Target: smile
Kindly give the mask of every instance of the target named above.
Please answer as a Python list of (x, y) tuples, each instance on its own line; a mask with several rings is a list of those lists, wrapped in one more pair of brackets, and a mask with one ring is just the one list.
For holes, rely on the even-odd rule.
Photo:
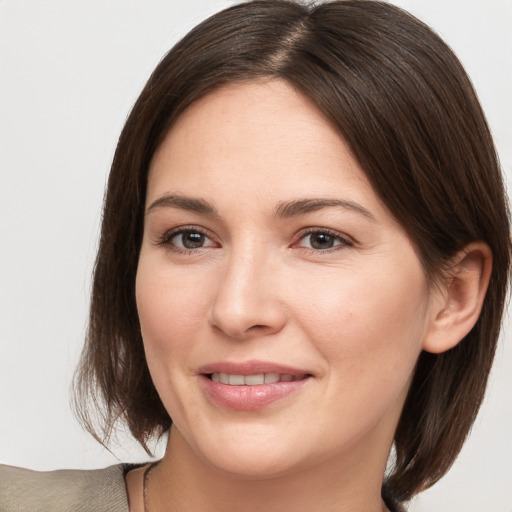
[(253, 362), (239, 363), (223, 362), (204, 366), (198, 371), (199, 382), (207, 400), (221, 408), (248, 412), (263, 409), (274, 403), (279, 402), (298, 393), (314, 380), (312, 374), (296, 368), (270, 363), (251, 361)]
[(274, 384), (280, 382), (291, 382), (304, 379), (305, 375), (280, 374), (275, 372), (250, 375), (244, 375), (215, 372), (210, 375), (211, 381), (233, 386), (254, 386), (266, 384)]

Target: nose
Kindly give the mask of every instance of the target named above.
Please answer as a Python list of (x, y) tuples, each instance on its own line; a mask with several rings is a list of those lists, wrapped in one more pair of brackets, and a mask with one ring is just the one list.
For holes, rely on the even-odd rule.
[(243, 339), (266, 336), (279, 332), (284, 326), (288, 316), (286, 307), (280, 297), (279, 272), (271, 257), (258, 254), (253, 250), (238, 254), (233, 252), (226, 264), (226, 269), (219, 278), (217, 292), (211, 310), (210, 321), (213, 327), (233, 339)]

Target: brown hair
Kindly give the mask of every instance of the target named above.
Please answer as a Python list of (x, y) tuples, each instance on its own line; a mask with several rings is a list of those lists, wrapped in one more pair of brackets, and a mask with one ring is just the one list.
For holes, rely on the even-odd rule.
[[(135, 300), (135, 279), (142, 235), (147, 176), (151, 157), (175, 120), (192, 102), (226, 83), (265, 77), (284, 79), (312, 99), (339, 129), (382, 201), (411, 234), (428, 279), (432, 282), (452, 255), (471, 241), (483, 240), (492, 248), (493, 269), (481, 316), (472, 331), (453, 350), (440, 354), (421, 353), (395, 437), (395, 462), (382, 488), (387, 504), (408, 501), (414, 494), (436, 482), (449, 469), (460, 450), (481, 404), (495, 350), (506, 294), (509, 271), (509, 224), (499, 164), (486, 121), (468, 76), (450, 49), (431, 29), (401, 9), (375, 0), (349, 0), (309, 6), (286, 0), (259, 0), (230, 7), (198, 25), (163, 58), (139, 97), (120, 136), (108, 183), (99, 250), (95, 266), (88, 336), (76, 380), (77, 403), (85, 404), (88, 398), (100, 406), (103, 440), (107, 440), (117, 419), (125, 421), (135, 438), (147, 449), (147, 440), (168, 430), (172, 421), (156, 393), (145, 360)], [(82, 419), (92, 432), (94, 427), (86, 407), (78, 407)]]

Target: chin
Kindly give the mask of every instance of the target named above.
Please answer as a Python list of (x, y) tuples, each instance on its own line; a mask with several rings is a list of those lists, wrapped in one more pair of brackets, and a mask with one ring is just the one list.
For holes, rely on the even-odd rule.
[(217, 431), (215, 436), (195, 437), (201, 441), (188, 444), (194, 451), (196, 456), (212, 468), (240, 479), (255, 480), (271, 478), (295, 471), (303, 462), (301, 443), (296, 445), (292, 440), (281, 432), (269, 432), (268, 426), (262, 429), (239, 426), (224, 433)]
[(212, 454), (208, 459), (209, 464), (217, 470), (240, 480), (264, 480), (278, 477), (295, 472), (299, 469), (293, 460), (286, 456), (274, 453), (269, 450), (264, 450), (260, 448), (254, 452), (247, 450), (243, 453), (233, 454), (230, 451), (230, 456), (226, 456), (226, 453)]

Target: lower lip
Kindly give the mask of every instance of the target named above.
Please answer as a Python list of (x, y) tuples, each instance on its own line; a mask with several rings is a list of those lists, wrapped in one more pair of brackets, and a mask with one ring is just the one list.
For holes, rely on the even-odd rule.
[(225, 408), (243, 411), (252, 411), (261, 409), (300, 390), (310, 378), (305, 378), (300, 380), (288, 382), (279, 382), (271, 384), (254, 385), (252, 386), (244, 385), (236, 386), (224, 384), (212, 380), (205, 375), (201, 375), (200, 380), (204, 390), (208, 397), (215, 403)]

